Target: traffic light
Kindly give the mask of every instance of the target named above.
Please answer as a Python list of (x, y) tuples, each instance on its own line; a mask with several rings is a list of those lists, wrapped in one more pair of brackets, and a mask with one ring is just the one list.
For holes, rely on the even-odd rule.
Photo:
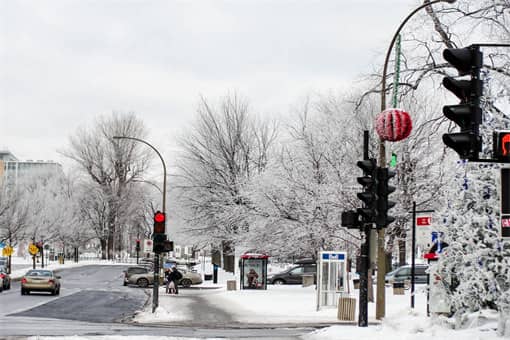
[(370, 223), (375, 222), (376, 212), (376, 163), (375, 159), (367, 159), (369, 160), (358, 161), (356, 165), (363, 170), (364, 176), (357, 178), (358, 183), (362, 185), (364, 190), (363, 192), (357, 194), (358, 198), (363, 201), (364, 205), (362, 208), (358, 208), (357, 212), (362, 218), (362, 223)]
[(352, 210), (342, 212), (341, 217), (341, 226), (346, 227), (349, 229), (356, 229), (360, 228), (361, 224), (359, 220), (359, 215), (356, 211)]
[(378, 229), (384, 228), (394, 221), (396, 219), (392, 216), (388, 215), (388, 210), (395, 206), (395, 202), (389, 200), (388, 196), (396, 190), (396, 188), (389, 185), (389, 180), (395, 176), (395, 172), (387, 168), (382, 168), (378, 167), (377, 170), (377, 187), (376, 191), (377, 195), (376, 212), (377, 210), (376, 219), (376, 225)]
[(153, 242), (153, 253), (160, 253), (165, 252), (165, 242), (167, 239), (165, 232), (166, 220), (166, 216), (164, 212), (157, 211), (154, 215), (154, 219)]
[(138, 252), (141, 250), (140, 241), (139, 239), (136, 239), (136, 245), (135, 250)]
[(462, 159), (477, 160), (478, 154), (481, 150), (482, 142), (479, 133), (479, 126), (482, 122), (482, 111), (480, 107), (480, 98), (483, 93), (483, 83), (480, 77), (480, 70), (482, 66), (483, 55), (478, 45), (472, 45), (464, 48), (451, 48), (443, 50), (443, 56), (445, 60), (458, 70), (459, 76), (470, 75), (470, 80), (464, 79), (459, 80), (452, 77), (445, 77), (443, 80), (443, 86), (457, 96), (460, 100), (460, 104), (456, 105), (447, 105), (443, 107), (443, 112), (446, 118), (450, 119), (460, 127), (460, 132), (443, 134), (443, 142), (458, 153)]
[(500, 161), (505, 163), (510, 162), (510, 131), (493, 131), (493, 158)]

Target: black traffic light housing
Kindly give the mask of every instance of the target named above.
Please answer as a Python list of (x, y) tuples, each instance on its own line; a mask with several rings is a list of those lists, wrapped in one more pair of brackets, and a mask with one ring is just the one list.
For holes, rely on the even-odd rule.
[(482, 122), (482, 111), (480, 107), (480, 98), (483, 93), (483, 83), (480, 77), (480, 70), (482, 66), (483, 56), (478, 45), (470, 45), (472, 46), (461, 48), (451, 48), (443, 50), (443, 57), (452, 66), (457, 69), (459, 76), (471, 75), (469, 80), (463, 79), (459, 80), (452, 77), (445, 77), (443, 80), (443, 86), (457, 96), (460, 100), (460, 104), (454, 105), (447, 105), (443, 107), (444, 116), (457, 124), (460, 128), (460, 132), (444, 134), (443, 139), (444, 144), (457, 152), (462, 159), (474, 160), (478, 160), (478, 155), (481, 150), (482, 142), (479, 132), (479, 126)]
[(342, 212), (341, 217), (341, 226), (346, 227), (349, 229), (358, 229), (361, 227), (361, 223), (359, 219), (359, 215), (356, 211), (352, 210)]
[(510, 162), (510, 131), (506, 130), (493, 131), (493, 159), (498, 161), (507, 163)]
[(140, 251), (141, 250), (140, 241), (139, 239), (136, 239), (136, 244), (135, 249), (136, 251)]
[(357, 162), (357, 166), (363, 170), (364, 176), (357, 178), (358, 183), (363, 186), (363, 192), (357, 194), (357, 196), (364, 204), (363, 208), (358, 208), (357, 213), (362, 217), (362, 223), (371, 223), (375, 222), (376, 214), (376, 186), (377, 182), (376, 175), (376, 169), (377, 167), (375, 159), (368, 159)]
[(377, 195), (376, 210), (377, 211), (376, 218), (376, 225), (377, 229), (381, 229), (386, 227), (396, 219), (392, 216), (388, 215), (388, 210), (394, 207), (396, 204), (395, 202), (389, 200), (389, 195), (397, 189), (389, 184), (390, 179), (394, 177), (397, 174), (395, 172), (387, 168), (383, 168), (377, 167), (377, 187), (376, 191)]
[(166, 227), (166, 216), (164, 212), (156, 211), (154, 214), (154, 218), (153, 241), (153, 252), (157, 254), (165, 252), (165, 241), (167, 241), (167, 237), (165, 233)]

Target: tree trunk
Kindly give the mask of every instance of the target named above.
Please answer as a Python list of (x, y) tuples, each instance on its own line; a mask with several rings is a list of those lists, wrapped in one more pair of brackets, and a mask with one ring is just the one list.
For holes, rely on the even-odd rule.
[(234, 273), (235, 271), (235, 249), (232, 241), (222, 241), (223, 261), (223, 269), (228, 272)]
[(107, 244), (105, 239), (100, 239), (101, 253), (101, 259), (106, 260), (107, 258)]
[(114, 257), (114, 235), (113, 230), (109, 233), (107, 241), (108, 259), (113, 261)]

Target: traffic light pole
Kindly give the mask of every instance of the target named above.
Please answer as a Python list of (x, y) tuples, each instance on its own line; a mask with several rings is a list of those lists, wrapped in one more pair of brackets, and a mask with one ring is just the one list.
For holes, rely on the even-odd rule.
[[(371, 224), (369, 223), (362, 223), (361, 230), (364, 234), (365, 241), (360, 248), (361, 265), (360, 276), (359, 305), (358, 327), (368, 327), (368, 283), (369, 261), (369, 257)], [(363, 151), (363, 160), (369, 160), (369, 152), (368, 148), (369, 144), (369, 133), (366, 129), (364, 132)]]
[[(385, 315), (385, 289), (386, 255), (384, 250), (385, 234), (385, 227), (378, 230), (377, 243), (378, 241), (377, 252), (377, 286), (376, 309), (376, 319), (382, 319)], [(400, 24), (393, 37), (385, 57), (381, 82), (381, 113), (386, 109), (386, 77), (388, 64), (391, 52), (399, 34), (402, 29), (411, 17), (419, 11), (424, 8), (440, 2), (454, 3), (457, 0), (436, 0), (432, 1), (428, 1), (414, 9)], [(385, 141), (380, 139), (379, 148), (379, 162), (380, 166), (384, 167), (386, 163), (386, 154)]]
[[(166, 165), (163, 158), (160, 153), (156, 148), (146, 141), (138, 138), (125, 136), (113, 136), (113, 139), (128, 139), (143, 143), (153, 149), (159, 157), (162, 163), (163, 167), (163, 181), (162, 204), (162, 208), (164, 214), (166, 211), (166, 182), (167, 176), (166, 169)], [(159, 254), (155, 252), (154, 257), (154, 273), (153, 292), (153, 296), (152, 313), (154, 313), (159, 304)]]

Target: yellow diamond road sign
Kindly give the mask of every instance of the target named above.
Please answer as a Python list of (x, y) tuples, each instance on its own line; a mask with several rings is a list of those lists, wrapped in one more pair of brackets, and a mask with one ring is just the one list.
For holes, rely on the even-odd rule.
[(10, 246), (6, 246), (6, 247), (2, 249), (2, 256), (11, 256), (13, 253), (13, 248)]
[(39, 248), (35, 245), (34, 244), (30, 244), (28, 248), (28, 249), (30, 253), (30, 254), (35, 255), (39, 252)]

